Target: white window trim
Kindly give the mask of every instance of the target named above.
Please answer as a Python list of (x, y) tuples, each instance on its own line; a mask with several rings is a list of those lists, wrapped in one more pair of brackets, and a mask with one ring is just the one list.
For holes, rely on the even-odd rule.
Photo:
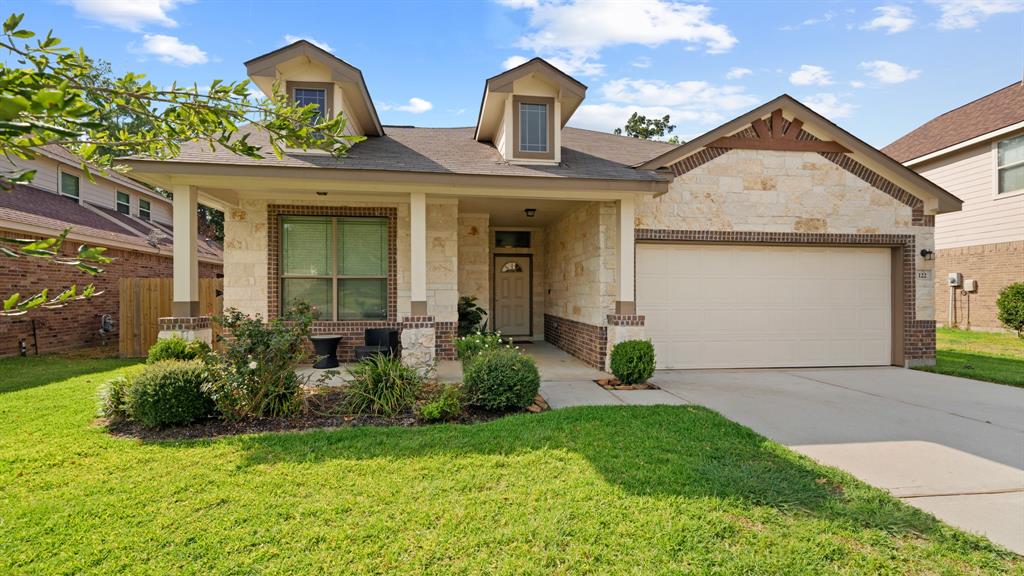
[(1017, 197), (1024, 194), (1024, 188), (1010, 192), (1000, 193), (999, 188), (999, 169), (1008, 167), (1024, 165), (1024, 161), (1019, 162), (1004, 166), (999, 166), (998, 153), (998, 147), (1001, 142), (1021, 136), (1024, 136), (1024, 134), (1015, 134), (999, 140), (993, 141), (991, 145), (992, 165), (993, 183), (992, 192), (994, 199), (1001, 199)]
[(66, 198), (71, 198), (75, 199), (77, 203), (82, 204), (81, 176), (70, 172), (66, 173), (77, 178), (79, 183), (78, 194), (77, 198), (69, 195), (65, 195), (63, 191), (63, 175), (65, 171), (62, 166), (58, 166), (57, 190), (58, 196)]
[(123, 214), (130, 216), (131, 214), (131, 194), (129, 193), (115, 188), (115, 212), (122, 213), (117, 209), (121, 203), (119, 200), (118, 195), (120, 193), (127, 195), (128, 199), (127, 205), (128, 207), (128, 212)]
[[(152, 221), (152, 203), (148, 200), (144, 199), (140, 199), (138, 206), (138, 210), (137, 217), (143, 220), (148, 221)], [(142, 215), (143, 210), (142, 206), (142, 201), (148, 202), (150, 208), (146, 210), (148, 216), (144, 217)]]

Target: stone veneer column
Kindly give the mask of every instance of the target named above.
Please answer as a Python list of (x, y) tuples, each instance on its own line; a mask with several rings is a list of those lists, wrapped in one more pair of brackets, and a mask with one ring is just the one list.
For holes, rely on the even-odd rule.
[(436, 329), (434, 316), (410, 316), (403, 318), (401, 329), (402, 360), (405, 365), (415, 370), (423, 377), (430, 377), (434, 374), (435, 366), (436, 342)]
[(158, 340), (176, 337), (189, 341), (199, 340), (212, 345), (212, 334), (211, 319), (208, 315), (198, 317), (163, 317), (158, 319), (159, 329)]
[(607, 317), (607, 340), (605, 366), (606, 371), (610, 371), (611, 357), (612, 349), (617, 343), (629, 340), (641, 340), (646, 339), (645, 324), (645, 317), (641, 315), (609, 314)]

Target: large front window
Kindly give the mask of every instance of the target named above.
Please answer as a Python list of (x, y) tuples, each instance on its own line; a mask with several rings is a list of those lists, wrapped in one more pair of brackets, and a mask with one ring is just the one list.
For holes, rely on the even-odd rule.
[(546, 104), (521, 102), (519, 106), (519, 150), (525, 152), (536, 152), (543, 153), (548, 151), (548, 108)]
[(326, 117), (327, 104), (326, 103), (326, 90), (317, 88), (295, 88), (293, 96), (295, 103), (300, 106), (316, 105), (319, 111), (317, 122)]
[(388, 220), (381, 218), (283, 216), (281, 222), (281, 303), (283, 308), (295, 300), (302, 300), (315, 307), (321, 320), (381, 320), (387, 318)]
[(997, 148), (997, 168), (998, 190), (999, 194), (1024, 191), (1024, 134), (998, 143)]

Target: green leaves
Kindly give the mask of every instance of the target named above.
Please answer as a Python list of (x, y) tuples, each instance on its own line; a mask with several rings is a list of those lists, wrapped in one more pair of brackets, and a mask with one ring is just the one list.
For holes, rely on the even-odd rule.
[(22, 299), (20, 293), (14, 293), (2, 300), (3, 305), (0, 311), (0, 317), (7, 317), (23, 315), (36, 308), (51, 309), (58, 309), (77, 301), (87, 300), (103, 293), (102, 291), (97, 292), (94, 285), (90, 284), (79, 293), (77, 285), (73, 284), (62, 291), (55, 298), (48, 298), (49, 289), (44, 289), (28, 298)]

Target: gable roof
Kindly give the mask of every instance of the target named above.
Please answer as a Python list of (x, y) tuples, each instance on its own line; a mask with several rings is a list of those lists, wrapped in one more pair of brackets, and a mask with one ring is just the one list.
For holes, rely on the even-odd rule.
[[(90, 165), (94, 177), (109, 180), (115, 184), (141, 193), (165, 203), (170, 203), (167, 199), (155, 191), (138, 182), (111, 169), (106, 170), (105, 174), (100, 172), (100, 168)], [(37, 153), (56, 161), (77, 168), (81, 167), (81, 158), (60, 145), (48, 144), (34, 149)]]
[(929, 121), (883, 148), (882, 151), (898, 161), (904, 163), (1024, 121), (1024, 82), (1017, 81), (1012, 84), (976, 100), (949, 111)]
[[(388, 126), (386, 136), (370, 138), (351, 147), (346, 157), (338, 158), (319, 152), (286, 152), (281, 159), (271, 154), (260, 160), (237, 155), (219, 146), (212, 150), (204, 143), (184, 143), (177, 158), (166, 160), (126, 159), (127, 163), (137, 166), (154, 163), (166, 166), (177, 164), (236, 165), (256, 167), (314, 168), (350, 171), (378, 171), (489, 176), (500, 176), (657, 182), (666, 181), (666, 177), (649, 170), (637, 170), (631, 166), (675, 147), (670, 144), (573, 128), (563, 128), (562, 161), (557, 165), (516, 164), (507, 162), (491, 144), (477, 141), (473, 138), (474, 128), (424, 128)], [(238, 136), (249, 135), (249, 142), (269, 150), (267, 135), (250, 125), (240, 128)]]
[(339, 83), (349, 96), (349, 102), (353, 108), (352, 113), (357, 116), (368, 135), (383, 135), (384, 131), (361, 71), (338, 57), (306, 40), (301, 39), (295, 42), (244, 62), (249, 77), (264, 77), (275, 78), (277, 65), (302, 57), (325, 64), (332, 71), (332, 80)]
[(484, 120), (485, 110), (488, 106), (488, 93), (512, 93), (514, 81), (532, 74), (541, 74), (553, 80), (565, 97), (561, 98), (569, 105), (562, 109), (561, 119), (563, 128), (585, 97), (588, 87), (540, 57), (534, 57), (526, 62), (487, 79), (484, 88), (475, 131), (473, 137), (480, 140), (482, 124)]
[(803, 128), (817, 136), (825, 136), (845, 147), (853, 158), (870, 167), (885, 172), (905, 187), (920, 191), (936, 199), (939, 213), (959, 210), (962, 204), (961, 200), (924, 177), (846, 131), (787, 94), (782, 95), (710, 131), (652, 159), (637, 165), (638, 169), (653, 170), (667, 167), (707, 147), (720, 138), (733, 135), (749, 127), (753, 121), (767, 116), (779, 109), (805, 122)]

